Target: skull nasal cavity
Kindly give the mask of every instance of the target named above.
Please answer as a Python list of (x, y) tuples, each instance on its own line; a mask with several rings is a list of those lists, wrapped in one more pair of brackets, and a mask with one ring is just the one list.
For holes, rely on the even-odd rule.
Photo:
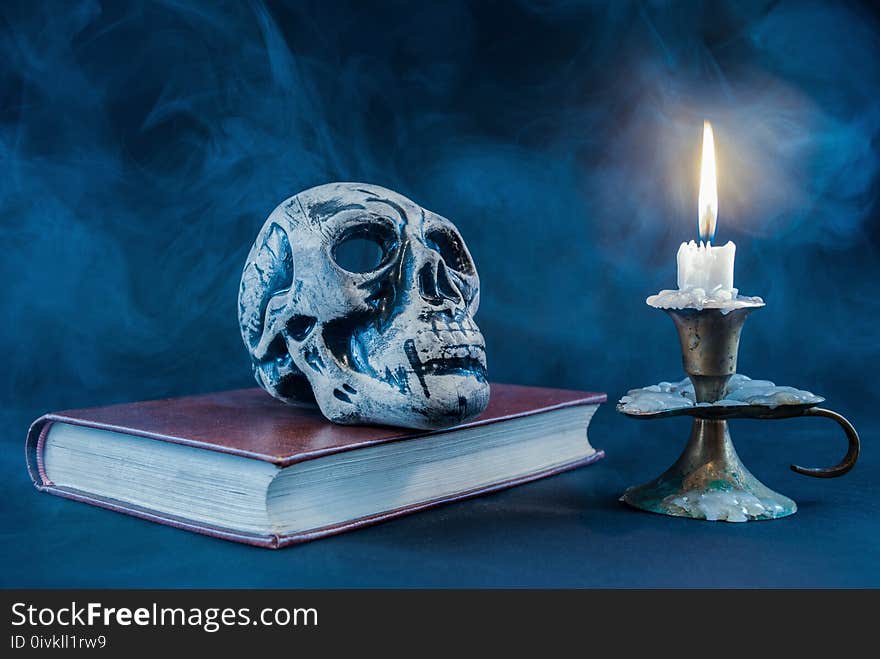
[(450, 280), (446, 268), (442, 262), (429, 261), (420, 268), (418, 275), (419, 292), (422, 298), (429, 303), (436, 306), (440, 306), (447, 300), (457, 304), (462, 302), (462, 297), (455, 285)]

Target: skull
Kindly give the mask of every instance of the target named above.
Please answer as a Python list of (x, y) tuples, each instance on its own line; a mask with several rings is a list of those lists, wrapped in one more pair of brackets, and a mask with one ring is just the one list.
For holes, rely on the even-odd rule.
[[(479, 303), (479, 280), (471, 255), (453, 223), (386, 188), (358, 183), (333, 183), (306, 190), (279, 205), (267, 219), (251, 249), (241, 279), (238, 308), (241, 333), (253, 363), (255, 379), (270, 395), (289, 403), (317, 403), (326, 418), (342, 424), (385, 424), (427, 429), (453, 425), (484, 411), (489, 399), (484, 340), (473, 318)], [(369, 245), (376, 254), (371, 262), (351, 263), (347, 253)]]

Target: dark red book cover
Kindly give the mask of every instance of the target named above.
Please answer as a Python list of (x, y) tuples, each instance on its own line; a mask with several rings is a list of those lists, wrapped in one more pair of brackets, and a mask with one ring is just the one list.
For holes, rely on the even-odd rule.
[(41, 416), (30, 426), (26, 443), (27, 463), (30, 475), (37, 489), (185, 529), (231, 540), (267, 547), (279, 547), (341, 532), (437, 505), (509, 487), (597, 461), (605, 454), (600, 450), (584, 459), (516, 479), (313, 531), (285, 536), (257, 536), (211, 527), (115, 501), (96, 498), (83, 493), (55, 486), (47, 477), (42, 458), (46, 435), (52, 423), (59, 422), (107, 430), (270, 462), (281, 467), (336, 453), (386, 443), (413, 439), (431, 434), (486, 424), (571, 406), (606, 402), (606, 394), (492, 383), (490, 404), (480, 416), (453, 429), (420, 431), (383, 426), (344, 426), (327, 422), (317, 408), (288, 406), (275, 400), (257, 388), (57, 412)]

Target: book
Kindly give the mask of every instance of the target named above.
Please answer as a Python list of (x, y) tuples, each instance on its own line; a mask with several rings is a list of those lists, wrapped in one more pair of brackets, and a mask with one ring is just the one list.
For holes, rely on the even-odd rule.
[(253, 545), (276, 548), (353, 529), (445, 503), (510, 487), (597, 461), (605, 454), (590, 445), (585, 431), (598, 405), (606, 400), (605, 394), (493, 383), (490, 403), (482, 415), (462, 425), (438, 431), (420, 431), (378, 426), (342, 426), (327, 422), (316, 408), (287, 406), (257, 388), (52, 413), (35, 420), (27, 435), (28, 470), (38, 490), (180, 528)]

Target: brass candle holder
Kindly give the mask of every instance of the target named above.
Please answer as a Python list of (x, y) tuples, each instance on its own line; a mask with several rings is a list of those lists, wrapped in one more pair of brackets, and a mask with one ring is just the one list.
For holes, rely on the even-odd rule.
[(676, 384), (665, 383), (629, 392), (618, 404), (618, 411), (635, 418), (658, 418), (686, 415), (694, 417), (690, 436), (682, 455), (666, 472), (648, 483), (627, 489), (620, 499), (635, 508), (668, 515), (711, 520), (740, 521), (774, 519), (793, 514), (798, 508), (793, 500), (770, 489), (753, 476), (738, 457), (730, 435), (728, 418), (780, 419), (801, 416), (820, 416), (833, 419), (844, 429), (848, 442), (848, 453), (838, 465), (828, 468), (806, 468), (792, 465), (792, 471), (809, 476), (827, 478), (841, 476), (854, 467), (860, 447), (857, 431), (843, 416), (818, 406), (824, 399), (808, 392), (752, 380), (736, 374), (741, 329), (748, 315), (764, 304), (757, 298), (747, 298), (733, 308), (698, 308), (664, 309), (672, 318), (678, 332), (684, 369), (689, 379)]

